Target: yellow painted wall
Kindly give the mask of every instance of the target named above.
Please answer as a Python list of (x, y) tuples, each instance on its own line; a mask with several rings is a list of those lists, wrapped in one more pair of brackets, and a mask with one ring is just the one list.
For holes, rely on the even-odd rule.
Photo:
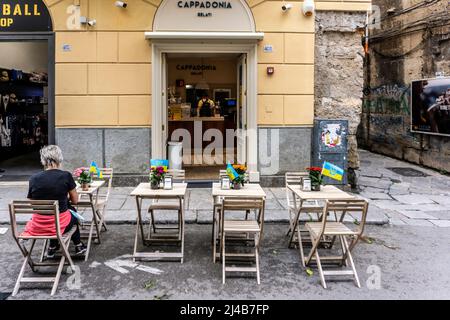
[[(149, 41), (144, 39), (144, 31), (151, 31), (154, 15), (161, 0), (128, 0), (129, 6), (125, 10), (114, 6), (114, 0), (45, 0), (53, 18), (56, 35), (56, 127), (71, 127), (106, 126), (110, 127), (151, 126), (151, 46)], [(287, 126), (304, 125), (312, 125), (314, 109), (314, 17), (306, 18), (301, 13), (302, 2), (292, 1), (294, 8), (284, 14), (281, 9), (282, 0), (247, 0), (255, 19), (257, 31), (265, 32), (265, 39), (258, 44), (258, 124), (263, 125)], [(316, 1), (316, 10), (366, 11), (371, 0), (351, 0), (333, 1)], [(70, 19), (67, 9), (72, 4), (80, 4), (82, 15), (97, 19), (97, 24), (93, 27), (82, 26), (80, 30), (69, 30), (67, 24)], [(265, 72), (268, 66), (275, 67), (275, 73), (270, 76)], [(263, 52), (264, 45), (270, 45), (274, 48), (272, 53)], [(63, 45), (70, 45), (70, 51), (63, 51)]]

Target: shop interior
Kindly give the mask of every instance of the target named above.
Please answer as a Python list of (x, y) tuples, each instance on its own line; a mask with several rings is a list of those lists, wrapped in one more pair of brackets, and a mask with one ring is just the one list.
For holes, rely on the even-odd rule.
[[(236, 130), (242, 113), (242, 99), (237, 96), (240, 91), (239, 64), (240, 54), (225, 53), (221, 54), (178, 54), (172, 53), (167, 55), (167, 66), (168, 96), (167, 110), (168, 128), (168, 142), (183, 141), (183, 157), (182, 166), (186, 171), (186, 177), (190, 180), (206, 180), (217, 179), (219, 170), (225, 168), (227, 161), (236, 162), (236, 140), (234, 136), (228, 138), (226, 133), (228, 129)], [(216, 129), (215, 132), (221, 132), (223, 147), (219, 156), (216, 150), (210, 151), (211, 143), (215, 142), (216, 138), (209, 138), (206, 133), (210, 129)], [(190, 138), (179, 137), (181, 128), (190, 133)], [(203, 138), (199, 144), (198, 140), (199, 132)]]
[(26, 179), (32, 174), (40, 170), (39, 151), (42, 146), (48, 144), (48, 46), (47, 41), (32, 41), (18, 42), (0, 42), (0, 175), (0, 180), (6, 180), (11, 179), (15, 180)]

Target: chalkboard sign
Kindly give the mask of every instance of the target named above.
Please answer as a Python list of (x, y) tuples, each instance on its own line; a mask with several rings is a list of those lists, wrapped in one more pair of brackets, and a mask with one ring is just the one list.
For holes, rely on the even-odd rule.
[(0, 6), (0, 32), (48, 32), (53, 30), (51, 17), (46, 6), (42, 0), (2, 0)]

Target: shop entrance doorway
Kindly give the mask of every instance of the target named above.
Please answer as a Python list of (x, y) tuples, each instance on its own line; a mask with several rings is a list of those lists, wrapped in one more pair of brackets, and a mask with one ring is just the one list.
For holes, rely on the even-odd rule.
[(50, 143), (54, 143), (53, 74), (54, 62), (53, 35), (19, 35), (15, 36), (11, 35), (7, 36), (0, 35), (0, 170), (0, 181), (6, 181), (27, 180), (32, 174), (42, 170), (39, 159), (39, 151), (41, 147)]
[[(169, 147), (167, 154), (172, 164), (186, 170), (187, 180), (209, 180), (218, 179), (220, 169), (225, 169), (227, 162), (246, 164), (246, 140), (243, 129), (246, 125), (246, 69), (245, 64), (246, 54), (236, 53), (166, 53), (164, 57), (166, 73), (164, 88), (168, 88), (165, 102), (167, 106), (167, 121), (163, 133)], [(181, 164), (169, 149), (177, 143), (182, 144), (182, 153)]]
[[(224, 169), (227, 162), (243, 164), (247, 165), (251, 179), (255, 181), (259, 179), (257, 170), (256, 71), (256, 43), (218, 43), (217, 41), (209, 43), (172, 43), (153, 41), (152, 45), (153, 49), (152, 77), (153, 81), (152, 110), (152, 158), (170, 158), (170, 142), (178, 141), (183, 143), (183, 155), (182, 166), (187, 172), (187, 179), (209, 181), (218, 180), (220, 169)], [(206, 108), (202, 101), (206, 102)]]

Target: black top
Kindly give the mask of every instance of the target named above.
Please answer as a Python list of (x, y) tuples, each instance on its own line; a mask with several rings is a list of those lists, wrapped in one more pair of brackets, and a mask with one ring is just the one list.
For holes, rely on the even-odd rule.
[(200, 117), (210, 117), (212, 116), (211, 107), (211, 102), (210, 104), (209, 100), (205, 100), (207, 101), (203, 101), (203, 103), (200, 109)]
[(48, 170), (35, 174), (30, 178), (29, 187), (28, 198), (34, 200), (59, 200), (59, 209), (60, 213), (67, 211), (69, 209), (68, 192), (76, 188), (76, 185), (71, 173), (57, 169), (51, 169), (53, 170)]

